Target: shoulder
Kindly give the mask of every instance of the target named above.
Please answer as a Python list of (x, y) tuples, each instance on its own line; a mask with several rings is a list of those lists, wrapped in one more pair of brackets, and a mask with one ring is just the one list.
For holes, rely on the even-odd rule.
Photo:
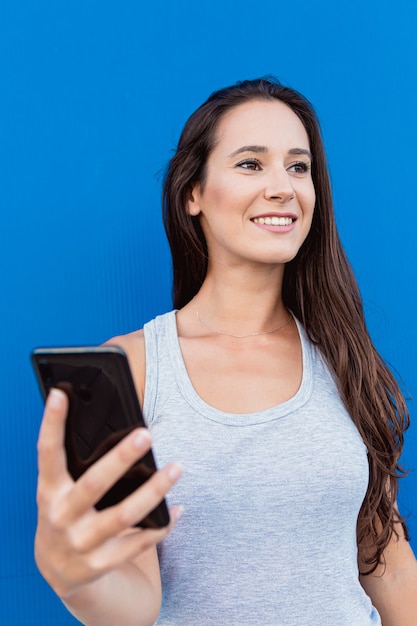
[(137, 395), (142, 406), (143, 404), (145, 385), (146, 367), (144, 331), (142, 329), (126, 334), (113, 337), (106, 341), (103, 345), (110, 345), (117, 346), (123, 349), (127, 356), (129, 364), (135, 384)]
[(145, 329), (148, 328), (148, 340), (156, 333), (160, 331), (165, 332), (171, 327), (171, 320), (177, 311), (170, 311), (166, 313), (158, 316), (154, 319), (149, 321), (143, 328), (126, 334), (113, 337), (106, 341), (103, 345), (110, 345), (117, 346), (123, 349), (126, 353), (140, 402), (143, 405), (145, 387), (146, 369)]

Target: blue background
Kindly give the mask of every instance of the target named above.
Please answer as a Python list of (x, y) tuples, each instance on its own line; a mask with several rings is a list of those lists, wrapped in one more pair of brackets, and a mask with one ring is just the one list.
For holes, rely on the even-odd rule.
[[(369, 327), (378, 349), (395, 370), (410, 398), (417, 394), (415, 299), (416, 295), (415, 233), (417, 224), (416, 182), (417, 96), (415, 77), (417, 4), (412, 0), (394, 3), (375, 1), (289, 3), (216, 0), (201, 4), (187, 0), (146, 2), (97, 0), (4, 0), (0, 7), (0, 188), (1, 220), (0, 272), (2, 355), (0, 362), (0, 469), (1, 493), (0, 578), (0, 624), (62, 625), (75, 623), (38, 574), (32, 557), (35, 522), (36, 440), (43, 406), (29, 362), (29, 350), (38, 345), (93, 344), (140, 326), (156, 314), (171, 308), (169, 255), (160, 218), (160, 176), (187, 116), (215, 89), (242, 79), (271, 73), (306, 95), (314, 104), (321, 120), (329, 159), (339, 228), (362, 290)], [(403, 513), (409, 513), (412, 544), (417, 551), (417, 425), (408, 432), (403, 462), (413, 471), (402, 485), (400, 501)], [(417, 418), (414, 400), (410, 400), (411, 417)]]

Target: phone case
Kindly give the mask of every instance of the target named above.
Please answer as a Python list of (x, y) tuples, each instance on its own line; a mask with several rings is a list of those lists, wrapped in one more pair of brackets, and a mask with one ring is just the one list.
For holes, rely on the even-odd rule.
[[(66, 424), (65, 443), (68, 469), (75, 481), (99, 458), (109, 450), (133, 429), (145, 425), (126, 355), (122, 349), (115, 346), (94, 347), (38, 348), (32, 352), (32, 360), (44, 400), (52, 387), (60, 388), (66, 392), (69, 398), (69, 410)], [(151, 449), (145, 456), (133, 465), (128, 471), (94, 506), (99, 510), (118, 503), (142, 484), (157, 470), (153, 454)], [(169, 524), (169, 515), (165, 499), (154, 510), (135, 525), (147, 528), (160, 528)]]

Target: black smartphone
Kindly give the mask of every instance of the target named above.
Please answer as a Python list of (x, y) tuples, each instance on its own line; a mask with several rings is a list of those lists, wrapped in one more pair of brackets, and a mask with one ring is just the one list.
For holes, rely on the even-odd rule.
[[(75, 481), (96, 461), (132, 430), (138, 427), (146, 427), (126, 355), (121, 348), (114, 346), (89, 347), (39, 348), (34, 350), (31, 356), (44, 401), (52, 387), (59, 388), (66, 392), (69, 398), (69, 408), (65, 432), (65, 446), (68, 469)], [(157, 470), (152, 450), (150, 450), (126, 472), (94, 506), (99, 510), (117, 504), (152, 476)], [(161, 528), (169, 524), (169, 514), (165, 499), (150, 513), (135, 525), (147, 528)]]

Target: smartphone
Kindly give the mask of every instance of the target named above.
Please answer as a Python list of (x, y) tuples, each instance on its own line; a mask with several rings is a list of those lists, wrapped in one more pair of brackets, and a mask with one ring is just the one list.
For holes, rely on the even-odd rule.
[[(121, 348), (114, 346), (89, 347), (38, 348), (33, 351), (31, 357), (44, 401), (52, 387), (62, 389), (69, 397), (69, 408), (65, 431), (65, 447), (69, 472), (75, 481), (96, 461), (136, 427), (146, 427), (126, 355)], [(151, 449), (125, 473), (94, 506), (99, 510), (115, 505), (149, 479), (156, 472), (156, 463)], [(169, 524), (169, 512), (164, 498), (156, 508), (135, 525), (146, 528), (161, 528)]]

